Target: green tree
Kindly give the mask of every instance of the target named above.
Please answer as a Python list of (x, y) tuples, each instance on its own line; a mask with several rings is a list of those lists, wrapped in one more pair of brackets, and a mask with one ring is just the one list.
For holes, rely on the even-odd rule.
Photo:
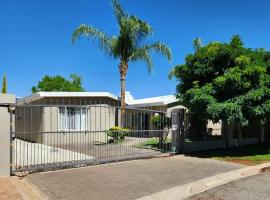
[(104, 32), (89, 25), (83, 24), (76, 28), (72, 36), (73, 43), (75, 43), (80, 36), (84, 36), (92, 39), (97, 42), (100, 49), (110, 56), (120, 61), (118, 66), (120, 75), (121, 87), (121, 126), (124, 127), (125, 103), (126, 77), (128, 70), (129, 63), (132, 62), (142, 61), (146, 63), (148, 71), (151, 72), (152, 68), (153, 68), (152, 61), (150, 54), (153, 51), (160, 53), (165, 56), (171, 61), (171, 51), (164, 43), (160, 42), (156, 42), (148, 44), (145, 43), (146, 39), (151, 35), (153, 31), (150, 25), (136, 17), (125, 12), (117, 0), (113, 0), (113, 8), (115, 17), (116, 17), (119, 29), (119, 32), (117, 36), (109, 36)]
[(47, 75), (43, 77), (41, 81), (38, 82), (37, 86), (32, 87), (32, 91), (33, 93), (41, 91), (59, 91), (78, 92), (85, 91), (83, 87), (82, 86), (82, 82), (81, 77), (80, 77), (75, 74), (71, 74), (70, 77), (71, 80), (66, 79), (63, 77), (58, 75), (56, 76), (49, 76)]
[(7, 93), (7, 81), (6, 76), (4, 73), (2, 84), (2, 93), (5, 94)]
[(174, 75), (178, 81), (177, 90), (178, 99), (190, 110), (191, 118), (191, 122), (195, 128), (198, 134), (205, 131), (206, 125), (208, 119), (212, 120), (216, 122), (221, 119), (226, 122), (232, 124), (236, 124), (244, 126), (254, 123), (264, 124), (266, 120), (270, 120), (270, 78), (269, 74), (270, 62), (270, 52), (260, 49), (255, 49), (245, 48), (243, 43), (240, 37), (237, 35), (232, 37), (231, 41), (227, 43), (212, 42), (196, 51), (192, 54), (187, 55), (185, 64), (178, 65), (172, 70)]
[(196, 37), (193, 41), (193, 46), (195, 50), (196, 51), (197, 51), (202, 47), (202, 43), (201, 39), (197, 37), (197, 39)]

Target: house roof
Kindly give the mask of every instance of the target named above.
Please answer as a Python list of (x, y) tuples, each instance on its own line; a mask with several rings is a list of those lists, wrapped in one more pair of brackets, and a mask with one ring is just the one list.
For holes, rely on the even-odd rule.
[[(121, 98), (114, 94), (107, 92), (38, 92), (31, 95), (17, 100), (18, 103), (30, 103), (28, 102), (34, 101), (47, 97), (106, 97), (117, 100), (120, 100)], [(160, 96), (156, 97), (137, 99), (133, 98), (131, 94), (127, 91), (126, 98), (126, 103), (131, 107), (136, 107), (157, 106), (161, 106), (176, 102), (177, 102), (176, 96), (172, 95)]]
[(106, 97), (111, 98), (117, 100), (119, 100), (118, 96), (108, 92), (38, 92), (29, 96), (22, 98), (18, 100), (18, 103), (26, 103), (31, 101), (35, 101), (46, 97)]
[(134, 99), (128, 104), (132, 107), (136, 107), (153, 106), (160, 106), (167, 105), (171, 103), (177, 102), (177, 100), (175, 96), (173, 95), (168, 95), (164, 96), (161, 96), (148, 98), (138, 99)]

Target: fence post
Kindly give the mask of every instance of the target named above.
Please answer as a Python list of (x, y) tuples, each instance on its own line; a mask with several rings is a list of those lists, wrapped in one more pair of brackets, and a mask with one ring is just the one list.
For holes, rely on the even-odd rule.
[(185, 137), (184, 130), (185, 132), (184, 125), (184, 121), (185, 109), (173, 109), (172, 112), (172, 147), (175, 147), (175, 152), (178, 153), (184, 153), (184, 149)]
[(0, 176), (10, 176), (11, 174), (11, 120), (11, 116), (9, 112), (10, 110), (10, 105), (15, 104), (15, 95), (9, 94), (0, 94)]

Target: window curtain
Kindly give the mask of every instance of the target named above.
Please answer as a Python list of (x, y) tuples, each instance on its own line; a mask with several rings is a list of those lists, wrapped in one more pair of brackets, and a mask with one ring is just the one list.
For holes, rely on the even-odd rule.
[(58, 122), (59, 126), (59, 130), (86, 130), (87, 128), (86, 123), (87, 125), (87, 116), (86, 109), (84, 108), (65, 107), (64, 107), (60, 107), (59, 110)]
[(67, 110), (67, 122), (68, 120), (67, 129), (70, 130), (75, 130), (75, 109), (70, 107), (68, 107)]
[(86, 130), (87, 128), (86, 124), (87, 120), (86, 109), (84, 108), (85, 109), (81, 109), (81, 121), (80, 119), (81, 123), (81, 130)]
[(82, 129), (81, 124), (81, 109), (80, 108), (76, 108), (75, 111), (75, 120), (74, 125), (75, 125), (74, 129), (77, 130), (81, 130)]
[(60, 107), (59, 110), (59, 121), (58, 119), (59, 123), (59, 128), (60, 130), (64, 130), (68, 127), (66, 127), (67, 124), (66, 111), (65, 107)]

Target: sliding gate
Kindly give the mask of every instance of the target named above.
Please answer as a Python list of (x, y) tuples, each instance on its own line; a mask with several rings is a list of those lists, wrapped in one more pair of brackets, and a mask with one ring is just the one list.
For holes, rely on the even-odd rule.
[(16, 105), (11, 115), (12, 123), (12, 169), (13, 173), (22, 172), (32, 172), (99, 164), (124, 160), (150, 157), (157, 156), (163, 153), (171, 151), (171, 114), (163, 111), (153, 110), (126, 108), (122, 113), (124, 117), (124, 129), (119, 128), (121, 122), (121, 108), (105, 104), (77, 105), (34, 105)]

